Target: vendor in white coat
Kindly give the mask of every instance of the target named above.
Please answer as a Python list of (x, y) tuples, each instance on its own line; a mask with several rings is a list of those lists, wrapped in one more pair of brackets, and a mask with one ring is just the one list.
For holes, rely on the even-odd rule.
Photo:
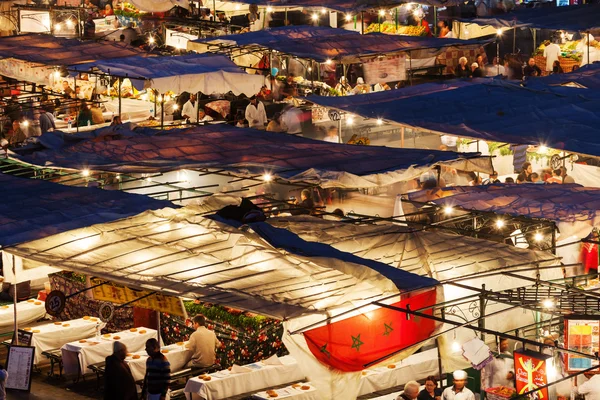
[(198, 105), (197, 101), (196, 94), (191, 94), (189, 99), (184, 105), (182, 109), (182, 113), (181, 114), (183, 118), (192, 123), (195, 123), (197, 120), (198, 109)]
[(546, 71), (551, 72), (553, 71), (553, 66), (555, 61), (559, 60), (559, 57), (561, 53), (561, 49), (559, 45), (554, 42), (545, 47), (543, 55), (546, 59)]
[(268, 121), (264, 105), (259, 101), (255, 95), (250, 98), (250, 102), (246, 108), (245, 113), (245, 117), (250, 127), (256, 129), (264, 130), (266, 125)]
[(514, 388), (514, 365), (513, 356), (509, 349), (509, 344), (508, 339), (500, 339), (499, 348), (499, 353), (493, 360), (493, 361), (485, 366), (482, 372), (482, 383), (483, 389), (502, 386)]
[(591, 44), (595, 41), (595, 37), (588, 33), (585, 33), (581, 41), (577, 45), (576, 50), (583, 53), (582, 54), (581, 62), (580, 66), (582, 66), (593, 63), (596, 61), (600, 61), (600, 50)]
[(573, 391), (585, 396), (585, 400), (600, 400), (600, 373), (595, 374), (591, 372), (583, 373), (588, 380), (582, 384), (575, 388), (573, 388)]

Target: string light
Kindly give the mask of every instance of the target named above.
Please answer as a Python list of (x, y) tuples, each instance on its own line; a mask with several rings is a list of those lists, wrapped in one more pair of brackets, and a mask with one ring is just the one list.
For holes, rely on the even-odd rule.
[(327, 59), (325, 62), (326, 65), (330, 65), (332, 61), (331, 59)]
[(537, 232), (536, 232), (534, 236), (534, 240), (537, 242), (539, 242), (543, 240), (543, 235), (541, 233)]
[(460, 342), (459, 344), (456, 340), (454, 341), (453, 341), (451, 346), (452, 350), (453, 353), (457, 353), (461, 351), (462, 347), (461, 348)]
[(28, 120), (24, 120), (22, 124), (24, 127), (28, 127), (29, 126), (29, 122)]
[(324, 8), (321, 9), (321, 14), (326, 14), (327, 12), (328, 11)]

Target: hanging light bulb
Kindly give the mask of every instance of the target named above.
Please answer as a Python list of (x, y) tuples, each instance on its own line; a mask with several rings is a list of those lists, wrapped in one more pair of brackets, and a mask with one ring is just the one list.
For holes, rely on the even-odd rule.
[(60, 24), (56, 24), (54, 28), (55, 32), (60, 32), (62, 28), (62, 25)]
[(347, 117), (346, 122), (347, 125), (353, 125), (354, 121), (354, 118), (352, 116), (348, 116), (350, 117)]
[(457, 353), (461, 351), (462, 349), (462, 347), (459, 342), (455, 339), (452, 343), (451, 348), (453, 353)]
[(504, 220), (500, 219), (498, 219), (495, 224), (498, 229), (504, 228), (505, 224)]
[(148, 41), (150, 44), (154, 44), (155, 42), (155, 41), (154, 37), (150, 35), (148, 39)]
[(273, 8), (269, 6), (269, 7), (266, 8), (267, 13), (271, 13), (273, 12)]
[(551, 309), (554, 308), (555, 304), (553, 300), (551, 299), (547, 299), (542, 302), (543, 307), (547, 309)]
[(90, 175), (90, 170), (88, 169), (84, 169), (82, 171), (81, 170), (82, 176), (87, 177)]
[(324, 8), (321, 9), (321, 14), (326, 14), (327, 12), (328, 11)]
[(381, 10), (380, 9), (379, 14), (381, 17), (385, 16), (385, 10)]
[(313, 21), (318, 21), (319, 17), (320, 16), (316, 13), (313, 13), (311, 17)]
[(74, 25), (73, 21), (71, 19), (67, 19), (66, 24), (68, 28), (72, 28)]
[(447, 215), (451, 215), (453, 212), (453, 208), (450, 206), (445, 206), (444, 209), (444, 213)]
[(383, 120), (380, 118), (378, 118), (377, 121), (377, 125), (381, 125), (383, 124)]
[(348, 23), (349, 22), (352, 20), (352, 15), (348, 14), (346, 14), (345, 19)]
[(270, 182), (272, 179), (272, 175), (270, 173), (266, 173), (262, 176), (262, 180), (266, 182)]
[(537, 242), (539, 242), (543, 240), (543, 235), (541, 233), (537, 232), (536, 232), (534, 236), (534, 240)]

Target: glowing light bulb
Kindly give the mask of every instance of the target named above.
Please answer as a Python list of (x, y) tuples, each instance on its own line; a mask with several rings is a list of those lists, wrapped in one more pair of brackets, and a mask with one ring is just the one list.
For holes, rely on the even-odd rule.
[(543, 235), (541, 233), (537, 232), (534, 236), (534, 240), (537, 242), (539, 242), (543, 240)]
[(462, 350), (462, 346), (457, 341), (453, 341), (451, 346), (452, 352), (456, 353), (461, 351)]
[(121, 180), (121, 175), (117, 174), (119, 175), (115, 175), (117, 176), (115, 177), (117, 180)]
[(24, 120), (22, 123), (22, 124), (24, 127), (28, 127), (29, 126), (29, 122), (28, 120)]
[(266, 182), (270, 182), (272, 179), (272, 175), (270, 173), (266, 173), (262, 176), (262, 180)]
[(308, 67), (308, 72), (311, 72), (312, 70), (312, 68), (310, 67)]
[(235, 10), (240, 10), (241, 8), (240, 4), (235, 4)]
[(273, 12), (273, 8), (269, 6), (269, 7), (266, 8), (266, 10), (268, 13), (272, 13)]
[(60, 79), (61, 75), (59, 71), (55, 71), (54, 74), (55, 79)]
[(352, 117), (347, 117), (346, 124), (349, 125), (353, 125), (354, 121), (354, 118)]
[(149, 36), (148, 41), (150, 44), (154, 44), (155, 42), (155, 40), (153, 36)]
[(501, 36), (502, 34), (502, 29), (497, 29), (497, 36)]
[(311, 17), (313, 21), (317, 21), (319, 18), (318, 14), (314, 13), (313, 13)]
[(82, 171), (82, 176), (87, 177), (90, 175), (90, 171), (89, 169), (85, 169), (83, 170)]
[(144, 180), (146, 180), (146, 182), (151, 182), (151, 177), (148, 177)]
[(328, 11), (324, 8), (321, 9), (321, 14), (326, 14), (327, 12)]
[(498, 229), (504, 228), (505, 224), (504, 220), (500, 219), (498, 219), (495, 224)]
[(56, 32), (60, 32), (62, 28), (62, 25), (60, 24), (56, 24), (54, 29)]
[(74, 25), (72, 20), (68, 19), (66, 22), (66, 24), (68, 28), (72, 28), (73, 26)]
[(450, 206), (445, 206), (444, 209), (444, 213), (447, 215), (451, 215), (453, 212), (453, 208)]
[(546, 146), (542, 145), (538, 147), (538, 153), (542, 154), (546, 154), (548, 152), (548, 148)]
[(553, 300), (551, 299), (547, 299), (543, 301), (542, 304), (544, 308), (550, 309), (554, 308), (555, 304)]
[(345, 19), (348, 23), (349, 22), (352, 20), (352, 15), (348, 14), (346, 14)]
[(377, 125), (382, 125), (383, 124), (383, 120), (379, 118), (378, 120), (377, 118)]
[(326, 65), (330, 65), (332, 61), (331, 59), (327, 59), (325, 62)]
[(379, 15), (383, 17), (384, 15), (385, 17), (385, 10), (380, 10), (379, 13)]
[(179, 107), (178, 104), (174, 104), (173, 107), (174, 110), (178, 110)]

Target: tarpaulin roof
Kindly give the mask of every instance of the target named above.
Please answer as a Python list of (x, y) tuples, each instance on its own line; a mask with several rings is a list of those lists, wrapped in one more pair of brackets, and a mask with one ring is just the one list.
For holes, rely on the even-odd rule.
[[(256, 4), (260, 6), (285, 7), (325, 8), (342, 12), (350, 13), (374, 9), (386, 8), (400, 5), (408, 2), (404, 0), (332, 0), (325, 2), (321, 0), (236, 0), (236, 2), (248, 4)], [(454, 0), (417, 0), (411, 2), (414, 3), (441, 7), (461, 4), (462, 1)]]
[(327, 310), (361, 301), (370, 301), (404, 291), (436, 285), (436, 280), (415, 275), (372, 260), (365, 260), (320, 244), (317, 250), (313, 244), (296, 237), (290, 242), (296, 247), (291, 252), (273, 239), (283, 233), (259, 223), (239, 229), (224, 223), (199, 216), (193, 209), (185, 208), (177, 209), (165, 208), (116, 221), (75, 230), (5, 249), (8, 253), (55, 267), (84, 273), (128, 285), (186, 297), (200, 297), (205, 301), (247, 310), (279, 318), (285, 318)]
[(236, 95), (245, 94), (250, 96), (259, 92), (261, 87), (264, 83), (264, 77), (260, 75), (252, 75), (248, 74), (223, 55), (190, 54), (178, 56), (148, 57), (138, 56), (103, 60), (71, 66), (73, 70), (82, 72), (99, 71), (117, 76), (128, 76), (137, 89), (151, 88), (156, 89), (163, 93), (170, 90), (179, 93), (185, 91), (193, 93), (200, 92), (207, 94), (232, 92)]
[(170, 10), (174, 7), (178, 6), (185, 9), (189, 9), (189, 0), (131, 0), (130, 2), (137, 8), (142, 11), (149, 12), (165, 12)]
[(462, 48), (469, 47), (477, 48), (490, 41), (474, 40), (448, 39), (443, 38), (390, 35), (375, 33), (365, 35), (352, 31), (327, 27), (305, 26), (289, 26), (274, 29), (231, 35), (193, 40), (188, 42), (188, 49), (202, 52), (207, 50), (211, 45), (234, 46), (258, 46), (275, 50), (301, 58), (310, 59), (320, 62), (324, 62), (329, 59), (345, 62), (353, 62), (358, 59), (372, 57), (379, 55), (422, 50), (437, 50), (453, 46)]
[(150, 209), (158, 209), (168, 206), (173, 207), (172, 203), (165, 201), (161, 201), (145, 196), (116, 191), (108, 191), (95, 188), (71, 187), (40, 180), (20, 178), (0, 173), (0, 185), (3, 189), (0, 198), (0, 246), (6, 246), (42, 238), (73, 229), (90, 226), (94, 224), (112, 221), (134, 215)]
[(118, 42), (103, 41), (99, 42), (62, 38), (44, 34), (27, 34), (14, 36), (0, 37), (0, 58), (10, 58), (52, 66), (65, 66), (103, 59), (110, 59), (140, 55), (141, 51)]
[(40, 151), (32, 154), (12, 157), (31, 164), (61, 168), (84, 169), (129, 173), (162, 172), (183, 169), (205, 168), (224, 169), (245, 176), (261, 176), (267, 172), (279, 178), (291, 181), (313, 182), (328, 187), (345, 187), (354, 188), (382, 186), (414, 178), (438, 164), (448, 165), (463, 171), (492, 171), (490, 158), (480, 156), (476, 153), (459, 153), (422, 149), (404, 149), (373, 146), (362, 146), (328, 143), (285, 134), (238, 128), (229, 125), (219, 124), (174, 131), (166, 135), (142, 135), (122, 137), (112, 140), (86, 140), (59, 150)]
[[(515, 185), (496, 184), (492, 185), (451, 187), (439, 189), (433, 196), (439, 198), (431, 200), (432, 196), (428, 196), (431, 201), (439, 205), (448, 205), (468, 210), (473, 210), (533, 218), (541, 218), (559, 222), (593, 221), (593, 225), (597, 225), (598, 211), (600, 211), (600, 189), (588, 188), (575, 184), (523, 184)], [(409, 195), (411, 199), (419, 199), (421, 192), (416, 192)]]
[(542, 87), (547, 85), (554, 86), (560, 85), (563, 86), (570, 86), (596, 90), (600, 90), (600, 63), (595, 63), (591, 64), (588, 64), (578, 70), (564, 74), (554, 74), (544, 77), (540, 77), (532, 78), (527, 81), (527, 86), (531, 88)]
[(600, 28), (600, 5), (596, 4), (556, 7), (527, 8), (504, 14), (490, 17), (482, 17), (471, 19), (461, 19), (462, 22), (473, 23), (480, 25), (487, 25), (499, 28), (510, 27), (525, 27), (541, 29), (547, 29), (581, 31)]
[(351, 112), (367, 118), (378, 118), (444, 134), (518, 144), (544, 145), (552, 148), (590, 155), (600, 156), (600, 146), (594, 138), (600, 136), (600, 93), (584, 89), (550, 86), (528, 88), (502, 81), (481, 79), (475, 84), (460, 87), (450, 82), (446, 88), (441, 86), (428, 92), (426, 87), (422, 96), (415, 87), (407, 96), (403, 89), (359, 96), (327, 97), (311, 96), (310, 101), (319, 105)]

